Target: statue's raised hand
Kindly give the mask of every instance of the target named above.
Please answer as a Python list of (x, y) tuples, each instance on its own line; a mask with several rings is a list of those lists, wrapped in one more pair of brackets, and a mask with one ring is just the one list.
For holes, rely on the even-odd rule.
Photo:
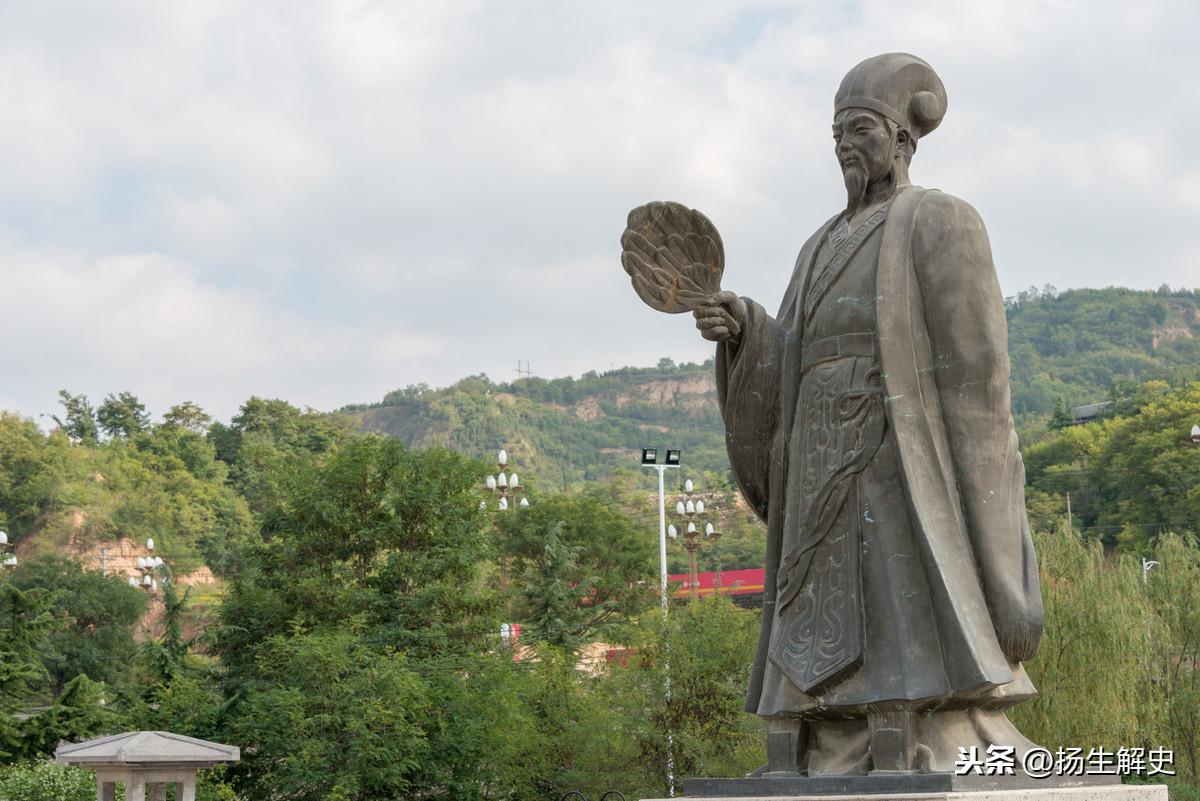
[(622, 263), (639, 297), (652, 308), (667, 313), (693, 311), (707, 303), (719, 292), (724, 265), (723, 243), (713, 224), (700, 212), (674, 202), (655, 202), (633, 209), (629, 214), (626, 229), (622, 236)]
[(696, 307), (693, 311), (697, 327), (705, 339), (717, 342), (737, 342), (740, 338), (747, 312), (746, 302), (734, 293), (729, 291), (719, 291), (712, 296), (703, 304)]

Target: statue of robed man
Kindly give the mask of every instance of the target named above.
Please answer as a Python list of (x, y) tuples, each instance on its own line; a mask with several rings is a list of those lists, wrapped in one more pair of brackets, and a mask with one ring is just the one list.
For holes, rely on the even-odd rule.
[(1037, 569), (1024, 503), (1024, 469), (1011, 416), (1005, 311), (984, 225), (973, 207), (950, 195), (909, 185), (908, 168), (918, 142), (940, 124), (948, 103), (942, 82), (929, 64), (909, 54), (891, 53), (868, 59), (849, 71), (836, 94), (832, 134), (848, 195), (847, 207), (820, 226), (802, 247), (777, 315), (716, 285), (724, 262), (719, 236), (703, 216), (672, 204), (652, 204), (631, 213), (624, 261), (641, 296), (664, 311), (692, 310), (702, 335), (715, 342), (718, 392), (734, 474), (750, 505), (767, 525), (766, 578), (762, 624), (746, 707), (768, 720), (769, 772), (820, 775), (952, 770), (962, 748), (1010, 745), (1018, 756), (1032, 745), (1008, 722), (1003, 709), (1036, 693), (1021, 663), (1035, 654), (1044, 624)]

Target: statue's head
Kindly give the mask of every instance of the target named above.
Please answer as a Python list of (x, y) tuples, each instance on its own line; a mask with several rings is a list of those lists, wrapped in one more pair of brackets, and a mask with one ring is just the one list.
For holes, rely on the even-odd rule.
[(908, 53), (889, 53), (867, 59), (855, 66), (844, 78), (835, 97), (835, 112), (833, 128), (835, 151), (841, 167), (852, 207), (856, 198), (865, 196), (868, 187), (880, 181), (889, 180), (895, 183), (907, 183), (907, 168), (915, 151), (918, 139), (933, 131), (941, 122), (947, 107), (946, 93), (940, 78), (926, 62)]

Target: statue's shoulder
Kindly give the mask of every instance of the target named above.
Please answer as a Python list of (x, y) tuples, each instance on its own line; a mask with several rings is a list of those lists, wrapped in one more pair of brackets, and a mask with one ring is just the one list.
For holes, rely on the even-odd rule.
[(936, 190), (925, 190), (915, 207), (912, 223), (911, 254), (913, 266), (923, 283), (945, 288), (951, 285), (978, 286), (995, 283), (996, 277), (987, 232), (979, 213), (967, 202), (955, 196)]
[(914, 210), (912, 246), (915, 260), (919, 263), (923, 261), (922, 256), (961, 250), (990, 252), (986, 229), (980, 215), (972, 205), (958, 197), (935, 189), (920, 189), (921, 194)]
[(975, 208), (965, 200), (939, 190), (914, 187), (911, 191), (918, 191), (922, 194), (916, 207), (915, 230), (918, 239), (924, 239), (928, 241), (946, 236), (979, 235), (986, 236), (986, 230), (979, 214)]

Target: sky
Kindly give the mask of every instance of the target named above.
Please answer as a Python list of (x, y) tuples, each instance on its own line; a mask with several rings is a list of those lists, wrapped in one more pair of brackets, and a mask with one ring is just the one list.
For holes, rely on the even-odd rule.
[(519, 359), (544, 378), (710, 356), (689, 317), (657, 314), (638, 301), (618, 260), (627, 211), (650, 200), (675, 200), (703, 211), (721, 231), (727, 253), (723, 286), (776, 308), (800, 244), (845, 201), (829, 130), (835, 89), (854, 63), (881, 52), (906, 50), (927, 60), (945, 81), (950, 107), (941, 127), (921, 142), (910, 172), (914, 183), (947, 191), (974, 204), (987, 224), (1001, 286), (1008, 295), (1029, 287), (1200, 287), (1200, 50), (1200, 3), (1163, 0), (819, 2), (661, 2), (192, 0), (109, 2), (1, 1), (0, 25), (0, 408), (45, 421), (63, 388), (93, 398), (131, 390), (157, 415), (189, 399), (227, 420), (249, 396), (276, 397), (321, 410), (380, 399), (389, 390), (417, 383), (444, 386), (472, 373), (511, 381)]

